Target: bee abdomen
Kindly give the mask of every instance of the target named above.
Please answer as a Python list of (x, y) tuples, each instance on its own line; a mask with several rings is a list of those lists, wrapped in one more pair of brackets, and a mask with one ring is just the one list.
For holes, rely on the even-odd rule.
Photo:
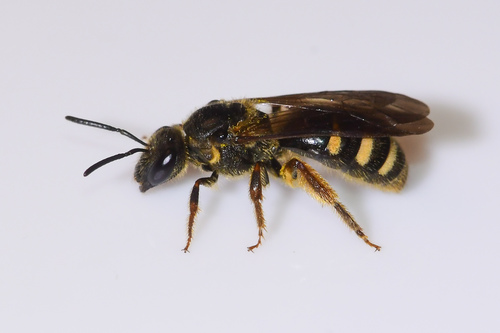
[(404, 154), (400, 146), (394, 139), (389, 137), (373, 138), (322, 137), (316, 138), (284, 139), (281, 143), (282, 147), (286, 147), (300, 154), (314, 159), (329, 167), (340, 170), (348, 177), (368, 183), (390, 191), (398, 191), (402, 189), (406, 181), (408, 168)]
[(336, 139), (331, 137), (327, 149), (331, 155), (333, 160), (338, 160), (338, 166), (346, 175), (381, 187), (387, 190), (398, 191), (402, 189), (406, 181), (408, 168), (404, 154), (398, 143), (392, 138), (341, 138), (341, 141), (345, 141), (342, 148), (336, 153), (329, 149), (335, 148)]

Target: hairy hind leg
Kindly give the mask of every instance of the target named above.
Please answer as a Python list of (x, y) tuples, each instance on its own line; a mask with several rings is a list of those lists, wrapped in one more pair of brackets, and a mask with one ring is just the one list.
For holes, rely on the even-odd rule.
[(368, 238), (363, 232), (362, 228), (357, 224), (352, 216), (342, 204), (338, 200), (338, 196), (334, 190), (329, 185), (315, 170), (306, 163), (296, 158), (293, 158), (281, 167), (280, 176), (289, 185), (293, 187), (298, 185), (304, 189), (314, 198), (321, 203), (332, 206), (340, 216), (346, 225), (356, 233), (359, 237), (363, 239), (365, 243), (379, 251), (381, 247), (370, 242)]
[(265, 220), (262, 207), (262, 202), (263, 198), (262, 189), (264, 186), (268, 185), (269, 181), (267, 172), (265, 167), (260, 163), (256, 163), (253, 170), (250, 181), (250, 197), (254, 204), (258, 228), (258, 241), (255, 245), (248, 247), (248, 251), (252, 251), (261, 245), (262, 241), (264, 237), (264, 231), (266, 231), (266, 227)]

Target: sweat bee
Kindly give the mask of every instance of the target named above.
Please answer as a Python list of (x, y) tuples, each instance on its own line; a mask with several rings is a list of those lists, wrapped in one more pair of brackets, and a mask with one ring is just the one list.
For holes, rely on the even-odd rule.
[(219, 174), (227, 177), (250, 174), (250, 197), (254, 205), (258, 229), (258, 242), (247, 249), (252, 251), (261, 245), (266, 227), (262, 206), (263, 190), (269, 183), (268, 172), (292, 187), (301, 187), (311, 196), (322, 204), (332, 206), (347, 226), (355, 232), (364, 242), (378, 251), (380, 247), (370, 241), (359, 225), (338, 198), (337, 194), (320, 174), (301, 158), (310, 158), (341, 172), (348, 178), (370, 184), (388, 191), (400, 191), (404, 186), (407, 178), (408, 166), (402, 149), (393, 137), (426, 133), (433, 128), (433, 122), (427, 118), (430, 109), (424, 103), (404, 95), (380, 91), (323, 91), (325, 92), (295, 94), (272, 97), (231, 100), (216, 100), (197, 110), (182, 124), (161, 127), (145, 142), (125, 130), (97, 122), (68, 116), (67, 120), (80, 124), (117, 132), (134, 140), (145, 148), (138, 148), (103, 159), (90, 167), (84, 172), (84, 176), (111, 162), (139, 152), (143, 153), (135, 167), (134, 176), (142, 192), (175, 178), (190, 164), (212, 174), (195, 181), (190, 197), (190, 212), (188, 222), (187, 241), (183, 251), (188, 252), (193, 236), (193, 228), (198, 210), (199, 190), (200, 185), (209, 187), (217, 182)]

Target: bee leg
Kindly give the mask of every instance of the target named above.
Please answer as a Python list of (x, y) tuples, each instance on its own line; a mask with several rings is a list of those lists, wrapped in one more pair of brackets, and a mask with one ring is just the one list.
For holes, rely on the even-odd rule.
[(280, 175), (288, 185), (294, 187), (298, 185), (304, 189), (314, 198), (321, 203), (333, 206), (346, 225), (356, 233), (359, 237), (363, 239), (365, 243), (379, 251), (381, 247), (370, 242), (368, 238), (363, 232), (362, 228), (357, 224), (352, 216), (342, 204), (338, 200), (338, 196), (334, 190), (329, 185), (315, 170), (306, 163), (301, 161), (296, 158), (293, 158), (285, 164), (280, 171)]
[(266, 231), (266, 227), (265, 220), (262, 207), (262, 202), (263, 198), (262, 191), (263, 186), (269, 185), (269, 180), (267, 171), (265, 167), (260, 163), (256, 163), (253, 170), (250, 181), (250, 197), (254, 204), (258, 228), (259, 229), (258, 236), (258, 241), (255, 245), (248, 247), (248, 251), (252, 251), (261, 245), (262, 241), (264, 237), (263, 233)]
[(187, 229), (188, 237), (187, 242), (185, 248), (181, 251), (188, 252), (193, 236), (193, 232), (195, 219), (196, 215), (199, 210), (198, 202), (199, 200), (199, 186), (201, 185), (209, 187), (216, 183), (218, 179), (218, 174), (215, 170), (210, 177), (201, 178), (196, 181), (193, 187), (190, 198), (190, 214), (188, 224), (188, 231)]
[(272, 159), (271, 159), (267, 165), (266, 165), (269, 170), (275, 176), (279, 178), (282, 176), (280, 175), (282, 166), (280, 162), (275, 158), (274, 158)]

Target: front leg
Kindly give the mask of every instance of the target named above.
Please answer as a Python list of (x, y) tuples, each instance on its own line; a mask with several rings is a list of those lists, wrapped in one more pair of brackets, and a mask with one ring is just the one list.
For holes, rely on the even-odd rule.
[(210, 177), (206, 177), (198, 179), (195, 183), (192, 190), (190, 198), (190, 214), (188, 224), (188, 231), (187, 229), (188, 237), (187, 242), (185, 247), (183, 250), (185, 253), (188, 252), (193, 236), (193, 232), (195, 219), (196, 215), (199, 210), (198, 202), (199, 200), (199, 186), (201, 185), (209, 187), (216, 183), (218, 179), (218, 175), (217, 171), (213, 171)]
[(254, 204), (258, 228), (259, 229), (258, 236), (258, 241), (255, 245), (248, 247), (248, 251), (252, 251), (259, 246), (260, 246), (264, 237), (263, 234), (266, 228), (265, 220), (262, 207), (262, 203), (263, 197), (262, 190), (263, 186), (268, 185), (269, 181), (268, 174), (266, 168), (262, 164), (258, 162), (254, 167), (251, 177), (250, 184), (250, 197)]

